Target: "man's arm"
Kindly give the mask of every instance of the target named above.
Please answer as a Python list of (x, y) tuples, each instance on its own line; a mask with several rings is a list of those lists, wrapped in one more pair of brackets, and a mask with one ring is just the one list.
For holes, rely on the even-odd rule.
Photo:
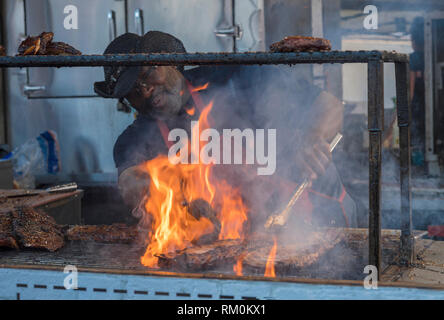
[(308, 177), (314, 180), (325, 173), (327, 165), (331, 160), (331, 153), (329, 150), (329, 144), (336, 134), (342, 130), (343, 114), (343, 104), (335, 97), (329, 93), (322, 91), (315, 100), (310, 110), (310, 128), (305, 131), (302, 151), (297, 153), (296, 162)]
[(310, 138), (319, 139), (319, 138), (329, 143), (333, 139), (336, 134), (342, 130), (344, 108), (342, 102), (338, 100), (335, 96), (323, 90), (315, 100), (312, 107), (312, 111), (315, 116), (311, 132), (309, 132)]
[(148, 173), (143, 169), (143, 165), (136, 165), (128, 168), (121, 172), (118, 178), (118, 185), (119, 191), (125, 203), (132, 208), (136, 208), (145, 195), (148, 195), (149, 189), (150, 179)]

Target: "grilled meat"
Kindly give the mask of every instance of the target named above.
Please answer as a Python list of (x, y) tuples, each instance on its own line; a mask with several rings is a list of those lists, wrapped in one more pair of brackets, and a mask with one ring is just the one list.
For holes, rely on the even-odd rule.
[(55, 220), (51, 217), (43, 212), (39, 212), (32, 208), (21, 208), (13, 211), (12, 214), (12, 219), (13, 233), (20, 247), (23, 248), (46, 249), (50, 251), (55, 251), (64, 246), (64, 237), (60, 226), (56, 224)]
[[(312, 232), (304, 241), (293, 243), (278, 244), (276, 254), (274, 261), (275, 268), (277, 273), (284, 274), (296, 270), (300, 270), (309, 267), (318, 262), (320, 258), (344, 240), (343, 234), (335, 230), (329, 230), (325, 232)], [(263, 274), (273, 244), (270, 239), (268, 245), (261, 246), (254, 250), (250, 250), (243, 260), (243, 267), (253, 273)]]
[(13, 232), (12, 219), (10, 211), (5, 213), (0, 213), (0, 247), (5, 247), (19, 249), (19, 247), (14, 237)]
[(274, 43), (269, 47), (272, 52), (302, 52), (307, 51), (311, 52), (316, 51), (331, 51), (331, 44), (329, 40), (321, 38), (308, 37), (300, 36), (289, 36), (278, 42)]
[(38, 36), (33, 37), (29, 36), (19, 45), (18, 51), (18, 56), (34, 55), (45, 54), (47, 46), (52, 40), (55, 35), (51, 32), (43, 32)]
[(61, 42), (52, 42), (54, 35), (52, 32), (43, 32), (38, 36), (34, 37), (28, 36), (20, 45), (18, 49), (18, 56), (35, 55), (81, 55), (81, 52), (77, 50), (71, 46), (65, 43)]
[(46, 55), (81, 55), (82, 53), (71, 46), (63, 42), (51, 42), (47, 47), (46, 51)]
[(124, 224), (114, 224), (112, 225), (81, 225), (71, 226), (65, 233), (68, 240), (89, 241), (93, 241), (105, 243), (132, 243), (137, 239), (138, 235), (137, 226), (128, 226)]
[(245, 248), (241, 240), (220, 240), (208, 245), (196, 246), (190, 247), (180, 251), (166, 255), (159, 255), (159, 266), (165, 268), (169, 268), (186, 271), (201, 271), (213, 269), (219, 266), (229, 264), (234, 264), (237, 259), (245, 249)]

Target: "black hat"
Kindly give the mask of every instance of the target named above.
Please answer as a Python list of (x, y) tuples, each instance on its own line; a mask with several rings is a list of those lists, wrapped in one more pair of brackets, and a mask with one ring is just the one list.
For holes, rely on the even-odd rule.
[[(180, 40), (169, 34), (157, 31), (151, 31), (142, 36), (131, 33), (126, 33), (118, 37), (111, 42), (105, 50), (104, 54), (124, 54), (147, 53), (186, 53), (184, 46)], [(141, 71), (141, 66), (131, 67), (122, 66), (116, 67), (104, 67), (105, 81), (94, 83), (94, 91), (99, 95), (105, 98), (123, 98), (131, 91)]]

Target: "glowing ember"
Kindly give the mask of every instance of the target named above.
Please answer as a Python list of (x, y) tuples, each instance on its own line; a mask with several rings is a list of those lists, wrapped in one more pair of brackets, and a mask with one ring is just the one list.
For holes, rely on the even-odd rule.
[[(204, 235), (212, 233), (214, 229), (213, 223), (205, 217), (196, 218), (188, 212), (188, 204), (197, 199), (202, 199), (208, 202), (217, 213), (217, 217), (221, 224), (221, 230), (219, 234), (219, 239), (242, 239), (244, 235), (244, 223), (247, 219), (247, 209), (243, 202), (239, 191), (223, 180), (216, 180), (212, 175), (212, 164), (172, 164), (166, 155), (159, 155), (158, 157), (145, 163), (144, 168), (151, 178), (149, 193), (144, 201), (144, 219), (151, 222), (151, 230), (148, 235), (148, 246), (145, 253), (141, 258), (141, 263), (148, 267), (156, 268), (158, 260), (157, 256), (185, 248)], [(208, 115), (212, 107), (212, 102), (202, 110), (199, 120), (199, 131), (209, 128)]]
[(274, 244), (271, 250), (270, 251), (268, 259), (266, 265), (264, 276), (267, 277), (276, 277), (275, 270), (275, 259), (277, 248), (277, 242), (275, 236), (274, 238)]

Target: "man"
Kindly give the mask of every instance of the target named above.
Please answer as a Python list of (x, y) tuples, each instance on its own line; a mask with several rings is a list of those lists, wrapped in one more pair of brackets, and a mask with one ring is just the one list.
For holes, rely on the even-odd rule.
[[(247, 201), (251, 208), (264, 212), (264, 206), (255, 204), (256, 200), (264, 197), (264, 187), (274, 184), (279, 195), (278, 205), (289, 200), (290, 192), (279, 192), (285, 180), (289, 182), (287, 189), (293, 191), (293, 186), (304, 177), (309, 177), (314, 181), (310, 195), (305, 194), (298, 205), (311, 214), (310, 219), (316, 223), (333, 226), (356, 226), (356, 207), (346, 192), (331, 160), (328, 144), (342, 126), (342, 105), (337, 99), (302, 80), (297, 85), (289, 78), (295, 75), (273, 67), (201, 67), (185, 72), (178, 67), (156, 67), (105, 68), (105, 82), (95, 83), (95, 91), (103, 97), (119, 99), (137, 109), (138, 117), (119, 137), (114, 147), (114, 158), (119, 176), (119, 188), (126, 203), (133, 207), (137, 206), (142, 196), (148, 192), (149, 179), (140, 167), (142, 163), (168, 152), (168, 131), (178, 127), (187, 130), (189, 135), (190, 121), (198, 119), (198, 111), (191, 117), (186, 111), (210, 100), (216, 101), (211, 114), (218, 128), (271, 128), (277, 125), (278, 135), (283, 138), (278, 141), (278, 168), (276, 177), (261, 177), (262, 183), (254, 183), (248, 188), (241, 188)], [(125, 34), (114, 40), (106, 49), (104, 53), (125, 53), (186, 52), (181, 41), (166, 33), (151, 31), (142, 37), (132, 34)], [(197, 85), (210, 82), (209, 89), (198, 96), (192, 92), (190, 84)], [(251, 175), (233, 174), (240, 186), (250, 182)], [(290, 108), (275, 109), (276, 100)], [(269, 84), (282, 82), (284, 78), (284, 85), (274, 86)]]

